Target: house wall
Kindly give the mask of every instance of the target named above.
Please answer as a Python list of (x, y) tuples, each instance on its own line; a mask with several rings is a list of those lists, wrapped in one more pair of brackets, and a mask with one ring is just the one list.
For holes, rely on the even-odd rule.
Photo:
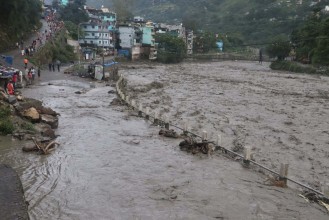
[(133, 27), (119, 27), (120, 39), (120, 46), (123, 48), (127, 48), (131, 49), (134, 43), (134, 39), (135, 31)]
[(112, 32), (107, 29), (107, 27), (101, 25), (95, 24), (83, 24), (82, 23), (81, 28), (84, 32), (85, 35), (79, 39), (79, 43), (81, 44), (82, 43), (93, 44), (100, 47), (114, 47), (114, 44), (112, 36)]
[(145, 44), (149, 45), (154, 46), (154, 35), (153, 37), (154, 28), (150, 26), (146, 26), (142, 28), (143, 34), (142, 43)]

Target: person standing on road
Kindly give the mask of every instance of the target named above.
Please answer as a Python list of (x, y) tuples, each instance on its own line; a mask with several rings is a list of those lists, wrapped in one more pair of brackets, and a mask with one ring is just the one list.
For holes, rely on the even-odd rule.
[(60, 60), (57, 60), (56, 63), (58, 71), (59, 73), (60, 71), (60, 67), (61, 63)]
[(14, 95), (14, 87), (11, 81), (9, 81), (7, 85), (7, 93), (10, 95)]
[(49, 70), (50, 72), (52, 69), (52, 64), (50, 63), (48, 64)]
[(25, 56), (24, 60), (24, 64), (25, 68), (27, 68), (28, 62), (28, 60)]
[(259, 51), (259, 63), (262, 64), (263, 59), (262, 50), (261, 48)]
[(32, 81), (34, 81), (35, 77), (35, 70), (33, 66), (31, 68), (32, 77)]
[(38, 78), (40, 78), (41, 74), (41, 70), (40, 66), (38, 66), (37, 75), (38, 73)]
[(55, 63), (53, 61), (52, 65), (52, 69), (55, 73)]
[(23, 86), (23, 72), (21, 71), (19, 71), (19, 81), (21, 86)]
[(14, 89), (16, 89), (17, 78), (18, 76), (18, 72), (16, 72), (13, 74), (12, 81)]
[(31, 85), (32, 83), (32, 68), (30, 68), (30, 70), (28, 72), (28, 84)]

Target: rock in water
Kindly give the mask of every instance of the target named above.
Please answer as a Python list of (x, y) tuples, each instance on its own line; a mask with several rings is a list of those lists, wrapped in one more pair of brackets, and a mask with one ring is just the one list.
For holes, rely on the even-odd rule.
[(32, 122), (35, 122), (39, 121), (40, 117), (40, 116), (37, 110), (33, 107), (32, 107), (28, 109), (23, 112), (23, 116)]
[(42, 122), (43, 122), (50, 125), (52, 129), (56, 129), (58, 126), (58, 118), (51, 115), (43, 114), (40, 115), (41, 121)]

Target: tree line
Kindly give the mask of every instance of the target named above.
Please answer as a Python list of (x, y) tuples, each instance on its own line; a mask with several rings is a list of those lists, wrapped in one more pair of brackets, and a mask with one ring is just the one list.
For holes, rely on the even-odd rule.
[(28, 36), (32, 32), (40, 27), (40, 20), (42, 9), (41, 0), (14, 0), (6, 1), (2, 0), (0, 6), (0, 28), (2, 33), (1, 36), (1, 49), (6, 49), (10, 45), (14, 45), (14, 42), (21, 40)]

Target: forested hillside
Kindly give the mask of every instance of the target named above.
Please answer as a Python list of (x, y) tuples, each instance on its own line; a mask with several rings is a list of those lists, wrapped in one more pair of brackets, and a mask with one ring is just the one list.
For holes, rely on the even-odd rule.
[(40, 22), (41, 4), (40, 0), (1, 0), (0, 3), (0, 51), (10, 48), (14, 46), (16, 41), (20, 41), (22, 39), (40, 26)]
[[(195, 30), (205, 30), (233, 36), (244, 41), (246, 43), (260, 43), (267, 42), (273, 37), (280, 34), (289, 35), (293, 29), (302, 24), (306, 17), (311, 14), (315, 8), (324, 8), (327, 1), (321, 1), (315, 4), (318, 1), (306, 0), (245, 0), (152, 0), (105, 0), (101, 1), (95, 0), (88, 0), (87, 3), (98, 7), (102, 4), (106, 6), (115, 8), (114, 3), (119, 2), (127, 7), (121, 7), (122, 11), (129, 9), (135, 15), (140, 15), (148, 19), (158, 22), (184, 23), (184, 25)], [(124, 14), (119, 9), (118, 14)]]

